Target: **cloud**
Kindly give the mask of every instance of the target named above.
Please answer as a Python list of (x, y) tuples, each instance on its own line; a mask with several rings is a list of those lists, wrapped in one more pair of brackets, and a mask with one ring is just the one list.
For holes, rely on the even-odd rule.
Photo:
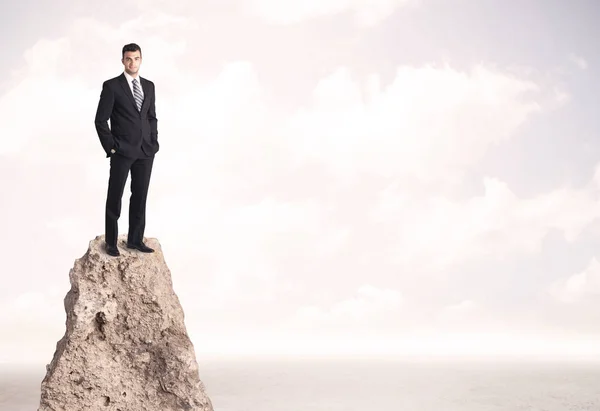
[[(493, 258), (503, 260), (519, 254), (539, 252), (544, 238), (553, 229), (562, 230), (567, 241), (574, 241), (582, 231), (600, 216), (600, 206), (595, 198), (597, 190), (588, 188), (579, 190), (566, 188), (558, 189), (530, 198), (519, 198), (509, 188), (507, 184), (495, 178), (487, 177), (483, 179), (484, 194), (461, 201), (448, 199), (440, 194), (419, 199), (406, 194), (406, 188), (395, 183), (379, 193), (379, 203), (370, 211), (372, 221), (387, 224), (387, 231), (395, 226), (396, 242), (389, 244), (388, 255), (400, 264), (421, 264), (439, 269), (468, 261)], [(575, 208), (579, 213), (572, 213)]]
[[(406, 261), (419, 265), (423, 260), (450, 264), (500, 251), (534, 250), (549, 227), (529, 217), (545, 202), (557, 204), (549, 207), (556, 213), (565, 195), (563, 206), (585, 198), (565, 191), (530, 205), (517, 199), (503, 182), (492, 178), (484, 179), (485, 195), (463, 202), (452, 201), (419, 188), (425, 183), (453, 187), (460, 183), (463, 170), (472, 166), (494, 145), (511, 138), (528, 117), (544, 110), (539, 85), (481, 65), (465, 73), (447, 66), (398, 67), (395, 77), (385, 87), (377, 72), (361, 80), (348, 66), (335, 69), (316, 84), (309, 104), (287, 113), (271, 103), (257, 68), (251, 61), (236, 61), (223, 65), (221, 72), (208, 82), (177, 64), (175, 58), (153, 63), (160, 100), (157, 107), (162, 148), (153, 179), (149, 204), (160, 238), (173, 238), (174, 233), (185, 237), (189, 252), (200, 246), (204, 249), (215, 283), (205, 288), (215, 294), (206, 301), (218, 301), (227, 294), (242, 299), (246, 276), (260, 278), (263, 285), (287, 264), (328, 255), (338, 260), (350, 242), (367, 247), (360, 239), (359, 224), (386, 223), (389, 229), (397, 226), (398, 236), (383, 245), (388, 254), (384, 263)], [(71, 110), (78, 122), (62, 129), (54, 112), (44, 122), (47, 134), (32, 128), (31, 150), (21, 151), (34, 164), (38, 158), (59, 163), (65, 151), (99, 152), (91, 121), (99, 91), (88, 77), (69, 83), (60, 76), (62, 68), (43, 74), (55, 76), (52, 87), (69, 91), (64, 110)], [(411, 185), (392, 184), (379, 199), (372, 195), (372, 188), (353, 185), (364, 174), (384, 179), (414, 179)], [(38, 43), (56, 56), (68, 55), (78, 48), (76, 41), (60, 39), (56, 44)], [(592, 211), (568, 218), (560, 225), (574, 235), (595, 215)], [(339, 220), (340, 210), (358, 213), (351, 199), (366, 198), (371, 212), (357, 214), (361, 220)], [(186, 42), (179, 42), (180, 48), (156, 42), (153, 47), (162, 55), (174, 57), (186, 54)], [(84, 163), (85, 154), (79, 159), (101, 192), (106, 180)], [(42, 98), (37, 87), (30, 87), (28, 98)], [(53, 216), (54, 221), (78, 221), (75, 216)], [(20, 93), (5, 95), (7, 105), (13, 105)], [(35, 70), (30, 71), (26, 81), (39, 81)], [(509, 236), (510, 229), (522, 230), (524, 235)], [(18, 135), (27, 135), (27, 123)], [(60, 65), (61, 57), (50, 59)]]
[[(389, 80), (378, 66), (364, 77), (356, 68), (366, 56), (358, 56), (344, 65), (308, 60), (282, 75), (290, 89), (282, 91), (267, 69), (278, 59), (267, 44), (252, 52), (240, 53), (236, 34), (225, 35), (234, 20), (214, 20), (223, 32), (204, 32), (206, 20), (162, 14), (155, 9), (121, 25), (110, 25), (89, 19), (75, 20), (64, 38), (39, 40), (25, 54), (24, 66), (16, 71), (12, 87), (0, 100), (0, 165), (10, 178), (0, 182), (1, 191), (15, 194), (0, 207), (8, 233), (1, 244), (9, 250), (5, 270), (45, 274), (36, 285), (42, 288), (69, 272), (66, 262), (102, 230), (108, 166), (92, 123), (102, 81), (120, 73), (120, 47), (134, 38), (144, 38), (144, 72), (157, 86), (160, 150), (155, 163), (149, 196), (147, 235), (160, 238), (191, 328), (205, 335), (252, 332), (282, 326), (282, 341), (291, 342), (298, 333), (341, 336), (403, 334), (434, 325), (450, 330), (475, 328), (489, 312), (478, 294), (468, 296), (469, 283), (454, 284), (465, 294), (446, 289), (443, 301), (427, 301), (432, 287), (443, 287), (419, 276), (429, 270), (447, 276), (463, 263), (479, 263), (483, 277), (490, 262), (538, 252), (547, 233), (559, 229), (568, 241), (575, 241), (598, 216), (599, 170), (584, 188), (557, 187), (537, 195), (518, 194), (499, 176), (476, 174), (476, 168), (490, 151), (517, 140), (524, 125), (569, 102), (568, 93), (527, 73), (516, 74), (482, 63), (465, 70), (450, 65), (406, 64), (396, 66)], [(377, 24), (405, 2), (359, 2), (295, 3), (297, 8), (285, 9), (256, 1), (251, 12), (283, 25), (343, 13), (355, 15), (365, 25)], [(591, 282), (590, 276), (562, 285), (562, 293), (575, 300)], [(21, 244), (34, 238), (41, 245), (37, 261), (22, 257)], [(465, 174), (475, 172), (480, 191), (465, 191)], [(29, 289), (33, 275), (12, 278), (13, 288)], [(17, 217), (26, 212), (31, 216), (27, 231)], [(327, 53), (326, 47), (314, 42), (305, 46)], [(123, 233), (128, 224), (126, 211), (119, 223)], [(313, 84), (311, 74), (323, 73)], [(289, 40), (282, 31), (281, 45)]]
[(355, 332), (359, 329), (363, 330), (375, 328), (382, 332), (382, 324), (389, 326), (393, 323), (397, 323), (401, 315), (400, 311), (403, 303), (403, 295), (398, 291), (393, 289), (376, 287), (368, 283), (359, 287), (352, 297), (340, 300), (324, 307), (316, 305), (306, 305), (298, 308), (291, 321), (292, 327), (308, 328), (310, 333), (329, 332), (343, 330), (350, 332)]
[[(64, 333), (65, 314), (63, 301), (64, 295), (57, 286), (51, 286), (42, 291), (29, 291), (0, 300), (0, 328), (11, 331), (3, 334), (0, 344), (3, 348), (0, 354), (0, 362), (15, 361), (15, 354), (21, 347), (38, 346), (37, 341), (49, 339), (47, 349), (47, 355), (52, 355), (52, 345), (61, 338)], [(56, 339), (51, 341), (52, 337)]]
[[(285, 285), (285, 279), (279, 278), (285, 273), (277, 265), (280, 259), (285, 260), (289, 254), (301, 252), (302, 248), (309, 246), (307, 242), (321, 234), (324, 248), (332, 243), (322, 226), (322, 213), (315, 202), (301, 203), (284, 203), (266, 199), (262, 202), (242, 207), (223, 209), (217, 204), (213, 204), (211, 208), (203, 207), (202, 215), (193, 223), (203, 228), (197, 231), (189, 228), (189, 220), (185, 218), (173, 221), (168, 230), (170, 236), (192, 238), (189, 248), (174, 250), (173, 258), (190, 259), (189, 254), (200, 248), (202, 257), (197, 267), (210, 267), (211, 283), (206, 284), (206, 277), (197, 278), (201, 291), (189, 290), (193, 294), (200, 297), (195, 305), (208, 310), (223, 309), (230, 309), (234, 306), (252, 305), (259, 303), (272, 303), (278, 292), (277, 286)], [(198, 211), (183, 209), (181, 215), (192, 215)], [(318, 240), (313, 246), (319, 246)]]
[(489, 310), (482, 304), (470, 299), (466, 299), (457, 303), (449, 305), (443, 307), (435, 313), (432, 319), (432, 328), (439, 331), (450, 332), (469, 332), (475, 330), (482, 332), (486, 330), (496, 332), (503, 331), (498, 321), (504, 319), (491, 316)]
[(478, 308), (478, 304), (471, 300), (464, 300), (459, 303), (447, 306), (443, 308), (439, 314), (439, 316), (442, 320), (449, 321), (461, 320), (465, 316), (472, 312)]
[(586, 70), (588, 67), (588, 62), (582, 57), (572, 53), (572, 54), (569, 55), (569, 60), (582, 70)]
[(187, 0), (183, 0), (175, 4), (166, 0), (128, 0), (127, 2), (135, 6), (142, 12), (154, 11), (159, 12), (167, 8), (172, 11), (187, 16), (192, 15), (203, 16), (210, 15), (214, 18), (221, 17), (225, 12), (229, 16), (235, 18), (242, 15), (256, 17), (268, 24), (281, 25), (299, 24), (312, 20), (330, 16), (345, 15), (353, 19), (354, 24), (359, 28), (367, 28), (379, 24), (399, 9), (419, 5), (421, 0), (324, 0), (320, 1), (312, 0), (301, 1), (287, 0), (229, 0), (211, 1), (198, 3)]
[(559, 302), (568, 304), (585, 303), (592, 301), (596, 301), (600, 295), (600, 263), (596, 257), (593, 257), (585, 268), (579, 273), (574, 274), (570, 277), (558, 280), (552, 283), (547, 291)]
[(279, 24), (293, 24), (306, 20), (331, 15), (346, 13), (353, 13), (356, 24), (362, 27), (366, 27), (375, 25), (391, 15), (396, 9), (415, 4), (415, 0), (319, 0), (309, 0), (303, 1), (285, 0), (281, 1), (273, 0), (251, 0), (245, 4), (249, 12), (260, 17), (270, 23)]
[(295, 157), (308, 157), (327, 164), (328, 168), (338, 176), (350, 178), (360, 173), (367, 173), (385, 177), (415, 176), (422, 180), (443, 179), (475, 163), (494, 145), (511, 138), (518, 127), (524, 123), (532, 114), (541, 112), (541, 102), (523, 95), (540, 90), (534, 82), (515, 78), (481, 65), (474, 67), (468, 74), (447, 66), (438, 68), (429, 65), (422, 67), (401, 66), (397, 68), (395, 77), (389, 85), (382, 87), (379, 74), (373, 73), (364, 84), (353, 76), (349, 68), (340, 68), (319, 82), (315, 88), (311, 107), (300, 109), (290, 120), (285, 132)]

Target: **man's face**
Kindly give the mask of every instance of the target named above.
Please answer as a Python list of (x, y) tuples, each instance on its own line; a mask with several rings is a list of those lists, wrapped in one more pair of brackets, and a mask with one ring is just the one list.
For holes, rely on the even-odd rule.
[(139, 51), (130, 52), (132, 51), (126, 51), (122, 60), (125, 70), (127, 73), (133, 76), (136, 76), (142, 61), (142, 59)]

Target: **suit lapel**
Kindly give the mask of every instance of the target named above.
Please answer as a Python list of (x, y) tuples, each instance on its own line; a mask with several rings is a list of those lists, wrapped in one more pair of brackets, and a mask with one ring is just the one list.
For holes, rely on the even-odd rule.
[(136, 111), (137, 111), (137, 107), (134, 98), (133, 94), (130, 88), (126, 78), (124, 74), (122, 73), (119, 77), (119, 81), (125, 93), (128, 97)]
[(143, 112), (147, 104), (150, 100), (149, 95), (149, 88), (146, 80), (140, 76), (140, 83), (142, 88), (143, 94), (143, 99), (142, 106), (140, 112)]

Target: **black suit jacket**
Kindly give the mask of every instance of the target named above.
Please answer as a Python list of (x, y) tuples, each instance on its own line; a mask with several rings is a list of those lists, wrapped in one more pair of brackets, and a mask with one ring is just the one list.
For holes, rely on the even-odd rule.
[[(95, 126), (102, 146), (108, 157), (111, 157), (111, 149), (115, 149), (117, 153), (130, 158), (146, 158), (151, 157), (159, 150), (156, 113), (155, 108), (155, 87), (153, 82), (138, 76), (144, 95), (141, 111), (138, 111), (133, 95), (124, 73), (104, 82), (95, 118)], [(110, 129), (108, 124), (110, 118)]]

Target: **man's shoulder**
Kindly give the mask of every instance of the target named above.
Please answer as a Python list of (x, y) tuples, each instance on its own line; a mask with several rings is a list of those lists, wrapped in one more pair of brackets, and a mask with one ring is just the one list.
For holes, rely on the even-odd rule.
[(141, 81), (144, 82), (145, 82), (150, 85), (154, 86), (154, 83), (150, 80), (146, 79), (148, 78), (142, 77), (140, 76)]
[(103, 85), (108, 85), (117, 84), (120, 79), (123, 75), (124, 74), (122, 74), (115, 77), (109, 79), (103, 82)]

